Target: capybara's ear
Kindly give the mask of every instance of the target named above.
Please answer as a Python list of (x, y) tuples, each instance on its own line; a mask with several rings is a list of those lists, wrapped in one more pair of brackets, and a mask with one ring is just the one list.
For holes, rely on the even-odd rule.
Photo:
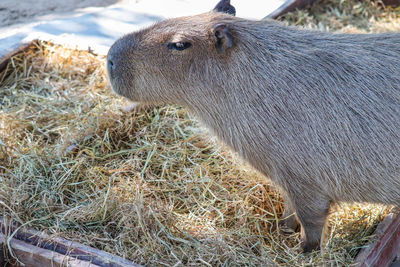
[(213, 10), (213, 11), (226, 13), (234, 16), (236, 15), (236, 11), (235, 7), (234, 7), (230, 4), (230, 0), (221, 0), (215, 7)]
[(218, 53), (221, 54), (225, 52), (225, 51), (233, 46), (234, 42), (234, 38), (232, 34), (231, 34), (227, 25), (225, 24), (216, 24), (213, 28), (213, 33), (215, 37), (215, 46)]

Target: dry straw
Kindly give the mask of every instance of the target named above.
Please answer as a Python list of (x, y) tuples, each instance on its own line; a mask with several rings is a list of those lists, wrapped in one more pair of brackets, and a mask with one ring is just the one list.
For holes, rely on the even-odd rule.
[[(87, 52), (68, 49), (40, 41), (26, 51), (13, 57), (6, 70), (0, 73), (0, 205), (2, 215), (34, 228), (99, 248), (149, 266), (257, 266), (278, 265), (282, 266), (327, 265), (350, 265), (360, 248), (372, 240), (374, 228), (387, 212), (387, 207), (376, 205), (340, 205), (330, 216), (323, 253), (299, 254), (298, 234), (284, 235), (277, 231), (276, 225), (283, 208), (279, 195), (273, 191), (267, 180), (240, 161), (225, 148), (210, 140), (194, 118), (183, 109), (175, 106), (154, 107), (134, 112), (122, 112), (123, 101), (110, 92), (104, 68), (104, 58)], [(318, 2), (309, 9), (288, 14), (282, 19), (288, 23), (325, 30), (353, 32), (399, 30), (400, 10), (383, 9), (375, 3), (354, 1), (332, 0)]]

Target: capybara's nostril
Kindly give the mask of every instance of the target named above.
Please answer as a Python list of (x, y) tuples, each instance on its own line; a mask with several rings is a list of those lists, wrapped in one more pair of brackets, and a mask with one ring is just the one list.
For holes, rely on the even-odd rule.
[(115, 75), (113, 75), (115, 67), (114, 61), (110, 59), (110, 58), (108, 55), (107, 62), (107, 69), (109, 77), (111, 78)]
[(113, 68), (114, 66), (114, 64), (112, 60), (110, 59), (108, 59), (108, 64), (110, 68)]

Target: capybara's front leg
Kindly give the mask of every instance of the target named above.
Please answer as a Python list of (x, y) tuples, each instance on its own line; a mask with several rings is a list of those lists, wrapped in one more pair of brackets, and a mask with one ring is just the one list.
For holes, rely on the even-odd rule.
[(300, 228), (300, 224), (297, 218), (295, 213), (295, 209), (294, 209), (290, 199), (285, 192), (282, 192), (282, 196), (284, 200), (284, 211), (282, 215), (281, 219), (279, 223), (279, 228), (285, 233), (289, 233), (298, 231)]
[(316, 250), (320, 250), (320, 244), (322, 233), (329, 211), (330, 205), (330, 201), (325, 197), (314, 192), (309, 194), (302, 192), (302, 194), (296, 195), (292, 197), (293, 206), (296, 212), (297, 217), (301, 225), (301, 245), (303, 252), (307, 253)]

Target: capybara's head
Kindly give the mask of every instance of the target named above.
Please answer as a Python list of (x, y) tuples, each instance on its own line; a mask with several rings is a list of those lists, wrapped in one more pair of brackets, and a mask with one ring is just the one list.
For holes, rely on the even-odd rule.
[(240, 19), (234, 17), (235, 9), (230, 5), (230, 1), (223, 0), (210, 12), (195, 16), (170, 19), (161, 22), (142, 30), (126, 35), (115, 42), (108, 52), (107, 61), (107, 68), (112, 88), (116, 93), (136, 102), (153, 103), (179, 103), (190, 88), (195, 88), (197, 84), (211, 82), (223, 81), (223, 71), (226, 67), (237, 43), (235, 30), (231, 26), (233, 22)]

